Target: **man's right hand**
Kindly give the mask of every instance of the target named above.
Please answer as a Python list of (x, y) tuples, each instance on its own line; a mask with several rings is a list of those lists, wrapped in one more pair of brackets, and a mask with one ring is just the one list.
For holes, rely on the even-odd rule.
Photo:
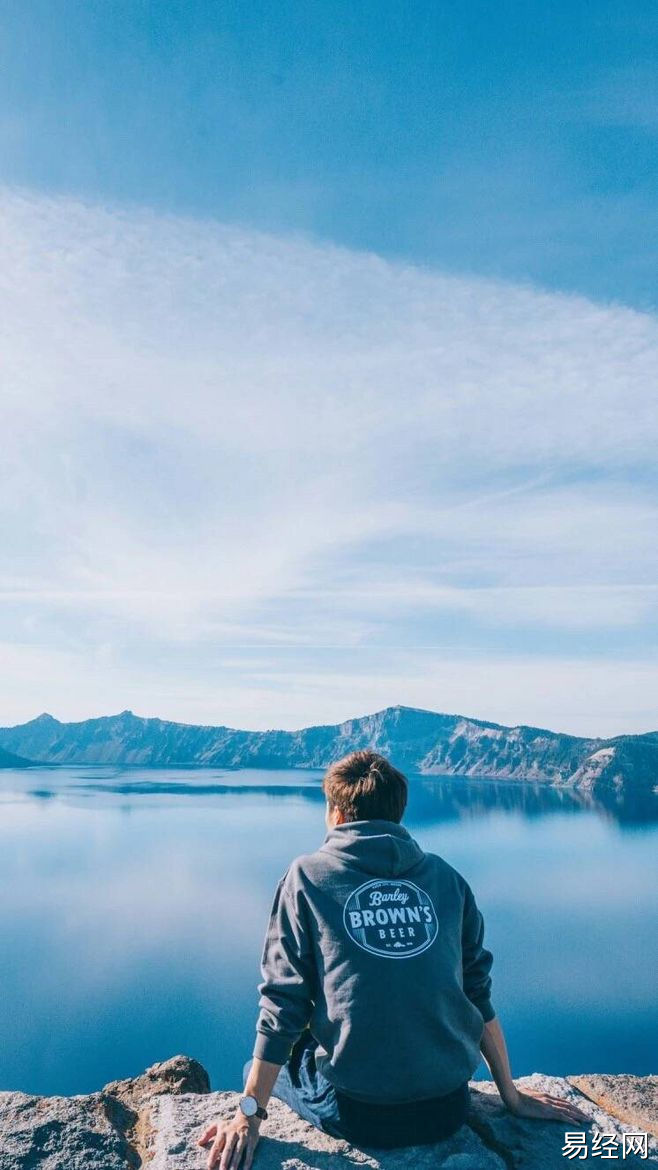
[(589, 1125), (591, 1120), (574, 1102), (542, 1092), (527, 1089), (522, 1091), (515, 1090), (513, 1097), (508, 1095), (505, 1099), (505, 1103), (510, 1111), (517, 1117), (538, 1120), (555, 1120), (563, 1122), (571, 1121)]
[(199, 1140), (198, 1145), (205, 1147), (212, 1141), (207, 1164), (208, 1170), (249, 1170), (259, 1138), (260, 1122), (258, 1118), (246, 1118), (239, 1108), (232, 1120), (220, 1120), (209, 1126)]

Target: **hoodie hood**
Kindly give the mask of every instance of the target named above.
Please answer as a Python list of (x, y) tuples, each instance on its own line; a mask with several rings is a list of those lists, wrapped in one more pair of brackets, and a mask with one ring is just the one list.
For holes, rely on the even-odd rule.
[(383, 820), (366, 820), (346, 823), (330, 829), (320, 851), (332, 854), (348, 866), (379, 877), (397, 877), (409, 871), (421, 862), (425, 855), (420, 847), (403, 826), (397, 823)]

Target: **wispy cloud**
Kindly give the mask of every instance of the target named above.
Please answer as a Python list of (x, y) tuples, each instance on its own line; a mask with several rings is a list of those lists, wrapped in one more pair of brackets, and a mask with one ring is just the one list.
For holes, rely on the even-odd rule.
[[(407, 701), (494, 717), (601, 729), (657, 724), (642, 702), (656, 630), (656, 321), (646, 314), (491, 281), (448, 277), (297, 238), (276, 238), (214, 224), (6, 191), (0, 201), (2, 232), (3, 430), (2, 557), (3, 722), (29, 716), (45, 706), (67, 717), (133, 705), (151, 713), (259, 726), (338, 718), (388, 702)], [(640, 680), (617, 723), (609, 694), (621, 660)], [(507, 683), (519, 654), (531, 666), (534, 691)], [(580, 690), (564, 708), (566, 661), (577, 661)], [(487, 690), (474, 685), (474, 662), (487, 663)], [(372, 674), (361, 671), (358, 650), (373, 662)], [(601, 691), (600, 720), (591, 699)]]

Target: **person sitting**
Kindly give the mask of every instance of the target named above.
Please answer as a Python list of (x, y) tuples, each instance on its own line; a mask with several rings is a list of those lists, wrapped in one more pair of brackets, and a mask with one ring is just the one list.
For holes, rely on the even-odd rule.
[(570, 1102), (544, 1094), (517, 1090), (512, 1079), (503, 1033), (491, 1002), (491, 953), (484, 945), (484, 923), (472, 891), (465, 879), (439, 855), (425, 852), (400, 823), (407, 803), (407, 779), (382, 755), (362, 749), (329, 766), (324, 779), (327, 835), (319, 850), (294, 860), (276, 889), (263, 952), (260, 1006), (253, 1059), (245, 1067), (244, 1093), (234, 1118), (209, 1125), (198, 1144), (211, 1146), (207, 1166), (227, 1170), (250, 1169), (270, 1095), (287, 1103), (297, 1114), (325, 1132), (362, 1146), (386, 1148), (434, 1142), (451, 1136), (466, 1120), (469, 1101), (468, 1084), (483, 1054), (505, 1105), (519, 1117), (585, 1121), (584, 1115)]

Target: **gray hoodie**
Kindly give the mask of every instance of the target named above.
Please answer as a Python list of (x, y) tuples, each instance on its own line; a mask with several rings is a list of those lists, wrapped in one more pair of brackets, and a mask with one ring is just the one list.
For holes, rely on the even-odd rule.
[(467, 882), (439, 856), (426, 853), (400, 824), (379, 820), (346, 823), (330, 830), (320, 850), (295, 860), (277, 887), (263, 952), (260, 1007), (254, 1056), (283, 1065), (303, 1030), (308, 1026), (319, 1047), (315, 1058), (322, 1073), (338, 1089), (358, 1099), (387, 1103), (420, 1100), (449, 1093), (471, 1077), (479, 1062), (479, 1046), (484, 1023), (495, 1016), (490, 1001), (492, 954), (483, 947), (483, 920)]

